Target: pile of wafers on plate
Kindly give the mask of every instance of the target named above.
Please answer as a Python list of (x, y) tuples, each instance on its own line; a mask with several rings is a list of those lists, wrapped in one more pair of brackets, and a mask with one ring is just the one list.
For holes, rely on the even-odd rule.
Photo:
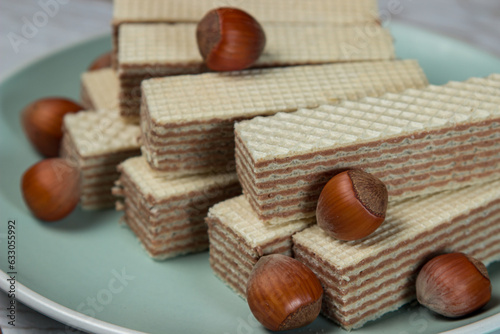
[[(112, 67), (83, 73), (81, 96), (84, 107), (90, 111), (66, 115), (63, 126), (62, 156), (76, 163), (81, 171), (81, 206), (85, 209), (114, 207), (123, 211), (122, 221), (135, 233), (149, 255), (157, 261), (209, 249), (209, 261), (215, 275), (244, 299), (253, 267), (261, 257), (272, 254), (290, 255), (310, 268), (319, 279), (323, 289), (322, 314), (347, 329), (355, 329), (416, 298), (415, 282), (419, 269), (434, 253), (463, 252), (486, 264), (500, 259), (500, 74), (437, 86), (429, 84), (417, 61), (397, 59), (390, 32), (380, 25), (376, 0), (257, 0), (235, 1), (234, 5), (258, 19), (267, 36), (263, 55), (247, 70), (215, 73), (206, 66), (197, 46), (195, 35), (198, 21), (213, 8), (213, 0), (114, 0)], [(362, 169), (386, 184), (389, 205), (382, 225), (367, 237), (348, 241), (335, 239), (316, 223), (315, 215), (321, 190), (333, 176), (350, 169)]]

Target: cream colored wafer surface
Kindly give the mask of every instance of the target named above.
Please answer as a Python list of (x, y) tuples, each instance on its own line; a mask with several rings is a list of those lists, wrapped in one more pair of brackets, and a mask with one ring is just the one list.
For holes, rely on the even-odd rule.
[(89, 157), (99, 155), (117, 153), (128, 150), (139, 149), (138, 139), (140, 135), (140, 127), (135, 125), (124, 122), (117, 110), (107, 111), (109, 110), (103, 110), (96, 112), (81, 112), (73, 114), (69, 114), (65, 116), (63, 126), (67, 135), (71, 136), (72, 141), (78, 154), (83, 157)]
[(147, 65), (151, 66), (155, 64), (175, 65), (179, 66), (203, 62), (196, 43), (196, 24), (122, 24), (120, 27), (120, 34), (118, 60), (121, 66), (138, 65)]
[(306, 0), (229, 0), (220, 2), (209, 0), (114, 0), (113, 21), (116, 25), (122, 22), (198, 22), (209, 10), (219, 7), (234, 7), (241, 8), (257, 18), (261, 22), (307, 22), (311, 23), (324, 22), (343, 24), (360, 23), (373, 21), (378, 18), (377, 2), (373, 0)]
[[(253, 67), (260, 67), (337, 62), (363, 60), (386, 60), (395, 58), (391, 34), (377, 23), (350, 26), (337, 26), (330, 24), (311, 24), (299, 25), (291, 23), (267, 24), (263, 26), (266, 33), (266, 46), (262, 55)], [(135, 65), (140, 66), (191, 66), (195, 64), (201, 67), (203, 61), (200, 55), (195, 37), (196, 29), (196, 24), (124, 24), (120, 26), (119, 55), (119, 63), (124, 67)]]
[(140, 190), (143, 197), (151, 197), (156, 201), (160, 201), (180, 196), (185, 196), (192, 192), (197, 192), (216, 187), (225, 187), (237, 182), (237, 178), (235, 173), (214, 174), (205, 174), (173, 179), (166, 173), (159, 172), (151, 169), (144, 157), (137, 157), (126, 160), (118, 168), (129, 177)]
[(118, 101), (119, 87), (119, 82), (116, 73), (111, 69), (107, 68), (83, 73), (81, 79), (83, 88), (88, 98), (92, 104), (93, 109), (98, 110), (106, 109), (107, 110), (113, 110), (118, 108), (119, 100)]
[(495, 81), (500, 82), (500, 74), (495, 73), (490, 75), (486, 78), (493, 81)]
[[(486, 109), (464, 105), (452, 104), (454, 97), (446, 94), (440, 94), (440, 88), (435, 85), (433, 91), (418, 92), (413, 91), (394, 94), (390, 93), (378, 98), (368, 97), (356, 102), (347, 101), (335, 106), (324, 106), (314, 109), (303, 109), (293, 113), (281, 113), (269, 118), (259, 117), (236, 124), (235, 131), (244, 144), (254, 162), (317, 152), (323, 150), (371, 141), (384, 140), (417, 132), (453, 126), (457, 124), (477, 121), (500, 116), (500, 111), (495, 105), (495, 95), (490, 96), (491, 103), (487, 100), (479, 106)], [(474, 90), (466, 96), (462, 95), (462, 101), (467, 102), (467, 98), (472, 102), (476, 98)]]
[[(366, 260), (391, 249), (397, 249), (399, 245), (407, 243), (423, 234), (432, 232), (434, 228), (445, 225), (452, 227), (453, 219), (460, 216), (466, 216), (474, 210), (482, 207), (500, 198), (500, 180), (483, 185), (468, 187), (453, 191), (439, 193), (431, 196), (419, 197), (407, 200), (398, 204), (389, 206), (384, 223), (371, 235), (361, 240), (344, 242), (327, 236), (319, 226), (314, 226), (294, 235), (293, 239), (295, 244), (299, 244), (316, 254), (332, 267), (338, 270), (353, 268), (350, 274), (355, 275), (364, 268), (358, 264), (368, 265)], [(343, 279), (350, 280), (349, 275)]]
[(215, 205), (209, 211), (208, 218), (215, 219), (221, 224), (238, 235), (252, 247), (258, 247), (281, 238), (288, 237), (294, 233), (303, 229), (314, 222), (314, 219), (308, 219), (300, 220), (277, 226), (270, 225), (259, 219), (244, 196), (238, 196)]
[(290, 112), (305, 107), (315, 107), (327, 103), (336, 103), (343, 99), (356, 99), (366, 96), (377, 96), (388, 91), (399, 91), (411, 87), (422, 87), (428, 83), (416, 60), (366, 62), (265, 69), (226, 73), (209, 73), (193, 76), (182, 76), (150, 79), (142, 82), (143, 98), (142, 112), (147, 113), (145, 121), (149, 120), (158, 125), (170, 124), (170, 125), (226, 119), (248, 118), (260, 115), (270, 115), (280, 111)]

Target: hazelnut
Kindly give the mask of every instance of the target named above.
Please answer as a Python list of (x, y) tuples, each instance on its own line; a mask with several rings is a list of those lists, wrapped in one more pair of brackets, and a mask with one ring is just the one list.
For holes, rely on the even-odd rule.
[(80, 194), (80, 174), (78, 168), (67, 160), (59, 158), (52, 158), (43, 160), (30, 167), (22, 176), (21, 187), (24, 200), (32, 213), (39, 219), (50, 222), (62, 219), (71, 213), (79, 202)]
[(63, 118), (68, 113), (74, 113), (83, 109), (80, 105), (68, 99), (67, 98), (46, 98), (40, 99), (28, 105), (21, 113), (21, 120), (24, 131), (31, 143), (40, 153), (46, 157), (56, 157), (59, 155), (61, 139), (63, 135), (62, 130)]
[(98, 57), (92, 62), (88, 68), (88, 71), (92, 71), (101, 69), (106, 68), (110, 68), (112, 65), (112, 57), (113, 53), (110, 51), (108, 52), (103, 54)]
[(488, 303), (491, 298), (491, 285), (487, 270), (483, 263), (462, 253), (450, 253), (435, 257), (424, 265), (417, 276), (416, 285), (416, 292), (419, 303), (437, 313), (447, 317), (458, 317), (466, 315), (479, 309)]
[(258, 321), (267, 328), (274, 331), (292, 329), (302, 327), (314, 321), (320, 312), (323, 292), (320, 282), (314, 273), (302, 263), (290, 257), (278, 254), (261, 257), (254, 267), (247, 284), (247, 300), (251, 311)]
[(337, 174), (326, 184), (321, 193), (318, 202), (316, 212), (317, 223), (327, 234), (338, 239), (347, 241), (361, 239), (373, 233), (384, 221), (388, 202), (388, 194), (386, 186), (381, 181), (370, 174), (360, 170), (353, 169)]
[(228, 71), (241, 70), (250, 67), (260, 56), (265, 46), (266, 40), (265, 34), (260, 24), (249, 14), (239, 9), (223, 7), (212, 10), (204, 16), (197, 26), (196, 36), (199, 50), (208, 67), (212, 70), (217, 71)]

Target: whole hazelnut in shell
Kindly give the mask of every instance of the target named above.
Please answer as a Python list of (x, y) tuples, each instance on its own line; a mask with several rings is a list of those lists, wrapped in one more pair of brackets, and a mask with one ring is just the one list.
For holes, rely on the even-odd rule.
[(318, 225), (328, 234), (335, 238), (346, 241), (362, 239), (374, 232), (382, 223), (385, 219), (388, 201), (388, 193), (385, 184), (372, 175), (361, 170), (355, 169), (342, 172), (336, 175), (326, 184), (321, 193), (317, 204), (316, 215)]
[(483, 263), (476, 259), (468, 256), (462, 253), (450, 253), (437, 256), (426, 263), (419, 272), (416, 282), (416, 292), (419, 303), (435, 312), (444, 316), (453, 318), (463, 316), (475, 311), (486, 305), (491, 298), (491, 284), (487, 270)]
[(38, 218), (44, 221), (50, 222), (59, 220), (67, 216), (74, 210), (78, 203), (80, 198), (80, 173), (78, 168), (68, 160), (59, 158), (52, 158), (43, 160), (33, 165), (23, 174), (21, 182), (21, 189), (24, 200), (31, 212)]
[(287, 330), (302, 327), (314, 321), (317, 317), (321, 309), (323, 290), (320, 282), (314, 273), (302, 263), (290, 257), (278, 254), (274, 254), (261, 257), (253, 269), (247, 284), (247, 299), (250, 309), (257, 320), (267, 328), (274, 331)]
[(69, 99), (56, 97), (50, 97), (37, 100), (33, 102), (23, 109), (21, 116), (21, 122), (25, 133), (33, 146), (45, 157), (55, 157), (59, 156), (60, 147), (63, 134), (62, 130), (63, 120), (64, 116), (69, 113), (75, 113), (83, 109), (79, 104)]
[(212, 10), (205, 15), (197, 25), (196, 36), (200, 53), (205, 61), (208, 68), (214, 71), (232, 71), (245, 69), (251, 66), (260, 56), (266, 44), (266, 39), (264, 31), (262, 27), (256, 19), (246, 12), (236, 8), (223, 7)]

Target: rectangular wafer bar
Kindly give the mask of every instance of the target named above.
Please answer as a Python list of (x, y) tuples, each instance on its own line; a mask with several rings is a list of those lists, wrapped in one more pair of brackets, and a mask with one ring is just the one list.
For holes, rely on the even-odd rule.
[(365, 96), (378, 96), (386, 92), (398, 92), (411, 87), (421, 88), (428, 83), (417, 61), (405, 60), (302, 66), (254, 70), (226, 73), (207, 73), (194, 76), (187, 75), (146, 80), (142, 83), (143, 101), (141, 108), (142, 150), (152, 168), (160, 170), (193, 173), (214, 170), (221, 170), (225, 171), (234, 169), (234, 148), (233, 125), (235, 121), (251, 118), (260, 115), (272, 115), (278, 112), (291, 112), (301, 108), (314, 108), (322, 104), (333, 104), (345, 99), (358, 99)]
[(119, 82), (115, 71), (109, 68), (106, 68), (83, 73), (81, 79), (81, 95), (82, 105), (88, 110), (118, 110)]
[(406, 198), (493, 180), (500, 178), (500, 134), (498, 130), (500, 119), (500, 88), (494, 80), (475, 78), (462, 83), (452, 82), (443, 86), (430, 86), (422, 90), (410, 89), (402, 93), (389, 93), (378, 98), (368, 97), (356, 102), (347, 101), (335, 106), (324, 106), (314, 109), (303, 109), (293, 113), (282, 113), (266, 118), (259, 117), (252, 120), (239, 123), (235, 126), (237, 172), (245, 194), (261, 219), (275, 224), (314, 215), (317, 199), (322, 188), (335, 173), (348, 168), (361, 168), (381, 179), (387, 186), (391, 200), (401, 200)]
[(373, 234), (362, 240), (345, 242), (330, 237), (317, 225), (293, 235), (293, 250), (295, 258), (304, 263), (315, 272), (322, 283), (324, 290), (322, 313), (348, 330), (361, 327), (368, 321), (376, 319), (386, 313), (397, 309), (415, 298), (415, 279), (418, 271), (425, 262), (437, 254), (445, 252), (462, 252), (476, 258), (486, 264), (500, 260), (500, 180), (486, 184), (473, 186), (423, 197), (417, 197), (389, 207), (385, 221)]
[(138, 142), (140, 134), (140, 127), (136, 125), (125, 123), (117, 111), (102, 110), (97, 112), (89, 111), (66, 115), (63, 124), (63, 136), (61, 152), (61, 156), (70, 159), (80, 168), (82, 193), (80, 203), (83, 209), (97, 209), (113, 207), (116, 199), (111, 192), (113, 185), (120, 175), (116, 169), (117, 165), (129, 157), (140, 155), (140, 148)]
[(314, 223), (314, 219), (304, 220), (278, 226), (273, 226), (266, 224), (258, 218), (251, 208), (249, 203), (242, 195), (217, 204), (210, 209), (206, 221), (208, 225), (210, 248), (210, 264), (216, 276), (242, 297), (245, 298), (246, 283), (253, 267), (261, 256), (272, 254), (292, 255), (292, 235)]
[(162, 260), (184, 254), (202, 251), (208, 249), (207, 225), (203, 222), (209, 207), (228, 198), (236, 196), (242, 192), (235, 173), (211, 174), (199, 175), (183, 178), (171, 178), (171, 175), (152, 170), (143, 157), (136, 157), (125, 161), (119, 167), (121, 175), (113, 192), (122, 198), (118, 204), (118, 208), (123, 209), (124, 213), (123, 219), (138, 238), (149, 255), (156, 260)]
[[(120, 28), (120, 45), (118, 54), (120, 87), (120, 109), (123, 116), (132, 117), (139, 115), (141, 98), (140, 91), (140, 83), (147, 78), (175, 75), (204, 73), (208, 71), (200, 55), (196, 41), (196, 24), (123, 24)], [(294, 23), (285, 23), (275, 24), (264, 24), (266, 35), (266, 46), (262, 55), (252, 67), (257, 68), (355, 61), (382, 60), (394, 59), (394, 50), (391, 34), (377, 23), (343, 27), (329, 24), (314, 24), (298, 25)]]

